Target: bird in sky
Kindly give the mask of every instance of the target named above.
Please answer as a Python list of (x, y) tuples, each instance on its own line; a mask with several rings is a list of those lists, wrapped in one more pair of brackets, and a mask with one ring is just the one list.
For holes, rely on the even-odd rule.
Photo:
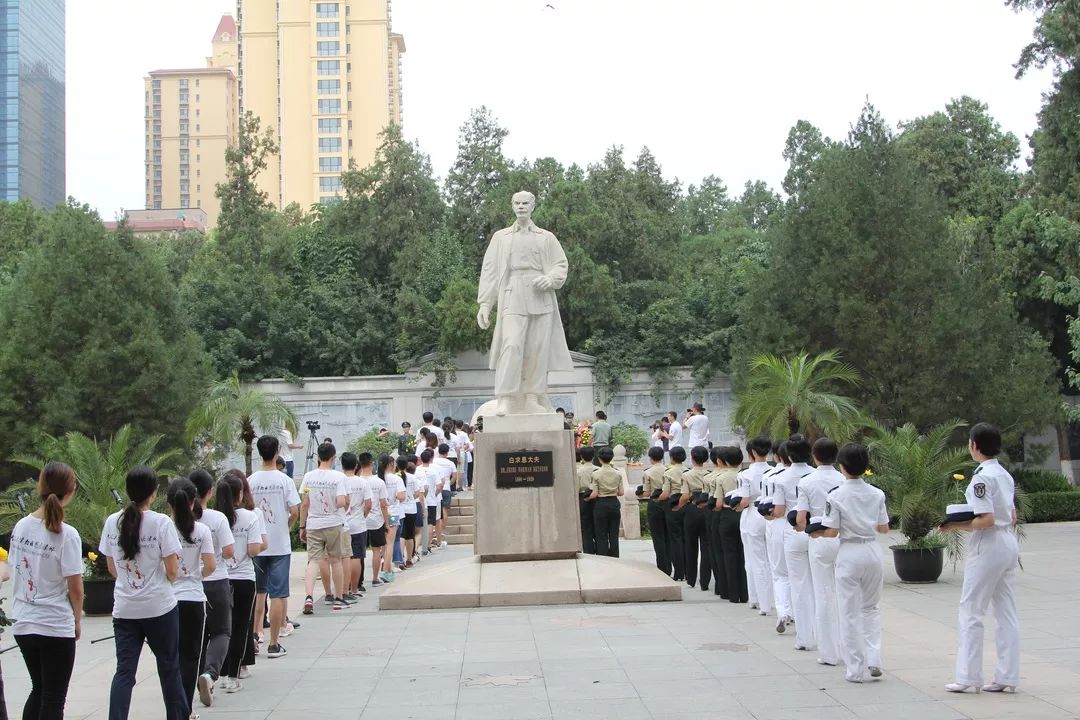
[(555, 8), (554, 6), (550, 4), (546, 4), (545, 7), (545, 9), (550, 9), (554, 10)]

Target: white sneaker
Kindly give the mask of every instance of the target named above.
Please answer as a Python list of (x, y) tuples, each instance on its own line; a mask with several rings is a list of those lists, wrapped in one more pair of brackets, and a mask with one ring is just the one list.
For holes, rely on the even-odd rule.
[(248, 666), (241, 666), (238, 675), (238, 679), (246, 679), (250, 677), (251, 673)]
[(294, 628), (291, 622), (286, 622), (284, 626), (280, 629), (279, 633), (279, 637), (289, 637), (293, 632)]
[(448, 542), (444, 540), (440, 543), (440, 548), (445, 548), (448, 546)]
[(206, 707), (212, 706), (213, 702), (213, 693), (214, 681), (212, 677), (209, 673), (202, 673), (197, 680), (197, 690), (201, 703)]
[(238, 679), (234, 678), (229, 678), (226, 682), (224, 689), (225, 692), (230, 694), (235, 693), (242, 689), (241, 684)]

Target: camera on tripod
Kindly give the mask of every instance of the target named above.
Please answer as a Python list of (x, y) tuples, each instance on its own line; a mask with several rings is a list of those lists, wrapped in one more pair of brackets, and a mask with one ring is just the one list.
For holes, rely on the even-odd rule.
[(313, 432), (318, 430), (322, 427), (318, 421), (306, 421), (306, 425), (309, 431)]

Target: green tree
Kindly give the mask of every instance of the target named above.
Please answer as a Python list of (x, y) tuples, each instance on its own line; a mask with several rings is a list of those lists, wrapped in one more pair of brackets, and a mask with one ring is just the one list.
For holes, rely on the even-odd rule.
[(187, 418), (186, 432), (189, 442), (207, 442), (230, 448), (242, 447), (245, 461), (245, 471), (249, 476), (252, 471), (252, 447), (257, 437), (257, 432), (276, 433), (283, 428), (295, 435), (297, 431), (297, 418), (292, 409), (277, 396), (254, 388), (243, 386), (235, 373), (223, 380), (212, 382), (206, 388), (199, 404)]
[(217, 185), (215, 193), (220, 202), (216, 240), (227, 256), (234, 261), (250, 261), (262, 243), (256, 241), (265, 224), (273, 216), (274, 207), (267, 193), (258, 187), (258, 175), (267, 168), (267, 158), (277, 154), (278, 148), (272, 127), (261, 131), (259, 118), (248, 110), (240, 119), (236, 142), (226, 148), (226, 180)]
[(853, 367), (841, 361), (839, 351), (827, 351), (813, 357), (804, 352), (787, 359), (768, 354), (755, 357), (749, 367), (744, 388), (738, 392), (733, 424), (743, 428), (749, 437), (765, 432), (774, 437), (784, 437), (801, 431), (812, 437), (827, 436), (840, 441), (848, 438), (858, 425), (861, 415), (855, 401), (836, 391), (845, 387), (854, 388), (859, 385), (859, 374)]
[(206, 358), (195, 333), (179, 309), (175, 288), (162, 264), (126, 231), (108, 232), (88, 207), (70, 204), (43, 215), (39, 243), (27, 249), (11, 281), (0, 289), (0, 457), (33, 450), (42, 436), (74, 432), (100, 437), (110, 436), (129, 423), (140, 436), (162, 434), (170, 444), (182, 440), (183, 420), (195, 403), (206, 373)]
[(508, 134), (485, 105), (473, 110), (460, 129), (457, 155), (445, 181), (445, 192), (450, 205), (449, 225), (464, 246), (466, 258), (470, 267), (478, 267), (488, 240), (497, 229), (505, 226), (509, 208), (509, 197), (504, 205), (498, 202), (506, 192), (498, 192), (506, 182), (511, 165), (503, 153), (503, 142)]
[(703, 179), (700, 185), (690, 185), (687, 189), (687, 194), (680, 204), (680, 212), (683, 224), (682, 233), (689, 236), (711, 234), (719, 230), (729, 216), (732, 203), (725, 185), (720, 178), (714, 175), (709, 175)]

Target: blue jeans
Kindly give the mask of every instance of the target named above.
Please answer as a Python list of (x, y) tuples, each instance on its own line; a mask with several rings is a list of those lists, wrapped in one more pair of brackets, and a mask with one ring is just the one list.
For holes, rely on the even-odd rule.
[(127, 720), (142, 646), (145, 640), (155, 656), (167, 720), (188, 720), (191, 710), (190, 705), (184, 694), (180, 670), (179, 649), (179, 617), (178, 608), (174, 606), (170, 611), (159, 617), (140, 619), (113, 618), (117, 665), (111, 688), (108, 718), (112, 720)]
[(294, 474), (294, 461), (290, 460), (285, 461), (286, 470), (285, 471), (288, 476), (292, 478)]

